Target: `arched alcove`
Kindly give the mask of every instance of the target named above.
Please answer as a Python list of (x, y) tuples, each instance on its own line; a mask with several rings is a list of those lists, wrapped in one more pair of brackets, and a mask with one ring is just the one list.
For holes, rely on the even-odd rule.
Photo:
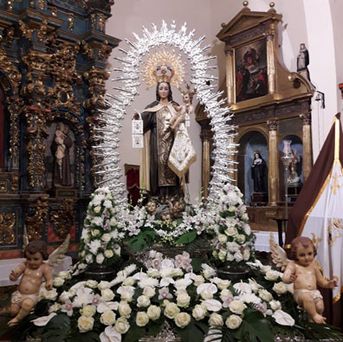
[[(249, 131), (242, 136), (239, 142), (238, 165), (238, 186), (244, 195), (245, 203), (249, 205), (252, 204), (252, 195), (254, 191), (254, 185), (252, 175), (252, 166), (255, 152), (258, 152), (266, 163), (268, 168), (268, 149), (267, 140), (265, 136), (260, 132), (256, 131)], [(266, 169), (266, 173), (264, 178), (266, 183), (265, 186), (267, 192), (268, 190), (267, 182), (268, 176), (267, 167)], [(260, 203), (267, 202), (268, 198), (264, 198)]]

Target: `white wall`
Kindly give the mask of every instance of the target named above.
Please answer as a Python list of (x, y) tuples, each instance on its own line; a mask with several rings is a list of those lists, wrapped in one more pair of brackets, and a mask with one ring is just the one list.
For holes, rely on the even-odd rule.
[[(339, 63), (343, 58), (343, 41), (340, 36), (343, 31), (343, 21), (341, 17), (343, 10), (343, 0), (280, 0), (275, 2), (275, 10), (283, 15), (282, 49), (285, 66), (291, 71), (296, 71), (296, 60), (300, 43), (305, 43), (310, 53), (310, 63), (309, 68), (313, 84), (326, 95), (326, 110), (319, 110), (317, 101), (313, 103), (312, 125), (314, 157), (316, 158), (331, 125), (333, 116), (340, 108), (340, 98), (336, 83), (343, 82), (343, 63)], [(215, 36), (221, 29), (221, 23), (227, 23), (241, 10), (243, 1), (217, 0), (177, 0), (162, 2), (158, 0), (118, 0), (112, 8), (112, 16), (107, 25), (107, 33), (123, 40), (124, 38), (133, 39), (132, 32), (141, 33), (143, 25), (149, 28), (152, 22), (159, 26), (163, 19), (170, 24), (174, 19), (177, 26), (181, 27), (184, 22), (188, 22), (188, 28), (196, 30), (195, 36), (199, 37), (203, 35), (207, 38), (205, 44), (212, 44), (211, 54), (217, 56), (219, 79), (219, 84), (223, 82), (225, 74), (225, 66), (224, 45)], [(201, 182), (201, 144), (199, 136), (200, 128), (193, 122), (191, 133), (198, 157), (197, 164), (191, 167), (191, 180), (197, 184), (190, 190), (194, 198), (198, 192), (198, 186)], [(130, 120), (126, 119), (121, 137), (122, 144), (120, 148), (122, 163), (139, 164), (139, 152), (131, 150), (130, 129)], [(148, 91), (142, 86), (133, 106), (126, 111), (130, 119), (134, 109), (141, 110), (155, 98), (153, 89)], [(270, 0), (249, 0), (249, 8), (253, 11), (268, 11)], [(113, 55), (120, 56), (118, 49), (114, 49)], [(108, 83), (108, 89), (111, 93), (112, 84)], [(180, 101), (180, 97), (174, 95), (175, 101)], [(123, 41), (119, 46), (124, 47)]]

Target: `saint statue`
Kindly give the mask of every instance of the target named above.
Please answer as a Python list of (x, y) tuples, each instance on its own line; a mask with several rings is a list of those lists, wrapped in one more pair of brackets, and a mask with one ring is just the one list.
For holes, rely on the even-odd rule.
[(254, 153), (254, 157), (253, 162), (251, 168), (253, 182), (254, 188), (254, 192), (265, 193), (267, 192), (267, 184), (266, 180), (267, 174), (267, 168), (266, 163), (259, 152), (255, 151)]
[(309, 53), (304, 43), (301, 43), (300, 46), (299, 53), (297, 57), (297, 72), (298, 72), (305, 78), (309, 81), (310, 81), (310, 77), (308, 68), (309, 62)]
[(157, 67), (154, 73), (157, 82), (156, 91), (156, 101), (149, 104), (141, 115), (143, 121), (144, 143), (140, 182), (141, 187), (147, 190), (151, 196), (157, 197), (163, 202), (173, 198), (184, 197), (184, 191), (183, 186), (185, 175), (196, 156), (185, 123), (185, 111), (186, 105), (180, 106), (173, 100), (171, 87), (170, 83), (174, 73), (173, 69), (167, 65), (162, 65)]
[(61, 122), (57, 122), (56, 128), (52, 144), (51, 145), (51, 150), (53, 157), (53, 186), (71, 186), (72, 184), (71, 172), (70, 161), (70, 150), (73, 145), (73, 141), (69, 134), (69, 126)]

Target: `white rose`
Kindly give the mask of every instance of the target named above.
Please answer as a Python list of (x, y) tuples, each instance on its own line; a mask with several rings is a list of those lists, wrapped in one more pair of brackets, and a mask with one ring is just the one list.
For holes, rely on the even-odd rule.
[(182, 312), (178, 314), (177, 314), (174, 320), (176, 325), (180, 328), (183, 328), (190, 324), (191, 318), (191, 317), (188, 313)]
[(242, 322), (242, 318), (238, 316), (233, 314), (228, 317), (225, 323), (228, 328), (231, 329), (237, 329), (240, 325)]
[(101, 207), (100, 206), (96, 206), (95, 208), (94, 206), (94, 212), (96, 213), (100, 213), (101, 209)]
[(174, 319), (176, 316), (180, 311), (179, 307), (174, 303), (168, 302), (164, 310), (164, 314), (167, 318)]
[(272, 289), (279, 295), (283, 294), (287, 292), (287, 287), (285, 283), (281, 282), (277, 283), (275, 283)]
[(53, 286), (56, 287), (60, 287), (64, 284), (65, 280), (63, 278), (59, 277), (55, 277), (53, 280)]
[(127, 318), (131, 315), (132, 310), (129, 304), (125, 302), (121, 301), (118, 307), (119, 314), (124, 317)]
[(65, 271), (61, 271), (58, 273), (58, 277), (62, 278), (63, 279), (71, 279), (71, 275), (70, 272)]
[(111, 301), (115, 296), (112, 290), (108, 288), (101, 291), (101, 296), (103, 299), (103, 300), (107, 301)]
[[(250, 235), (251, 233), (251, 229), (249, 225), (248, 224), (244, 224), (244, 231), (246, 235)], [(247, 219), (248, 218), (246, 214), (243, 215), (246, 215)], [(243, 216), (242, 217), (243, 219)]]
[(246, 239), (245, 235), (241, 234), (239, 234), (235, 237), (236, 241), (240, 244), (243, 244), (246, 240)]
[(215, 278), (214, 281), (218, 288), (221, 290), (227, 289), (231, 283), (229, 280), (224, 280), (220, 278)]
[(105, 259), (103, 254), (101, 253), (99, 253), (96, 257), (96, 261), (98, 264), (102, 264), (104, 260)]
[(61, 304), (57, 303), (55, 303), (49, 307), (49, 313), (56, 312), (60, 310), (61, 308)]
[(126, 318), (122, 317), (121, 317), (116, 321), (115, 325), (115, 329), (118, 333), (123, 334), (124, 334), (129, 330), (130, 326), (130, 325)]
[(177, 301), (177, 305), (180, 307), (185, 308), (189, 306), (190, 300), (191, 299), (187, 292), (185, 291), (183, 291), (178, 294), (176, 299)]
[(240, 248), (240, 245), (238, 244), (234, 241), (230, 242), (231, 241), (227, 242), (227, 250), (232, 253), (233, 253), (237, 252)]
[(145, 296), (146, 295), (142, 295), (137, 298), (137, 306), (140, 307), (148, 307), (150, 305), (150, 301), (149, 297)]
[(246, 261), (250, 259), (250, 252), (249, 248), (245, 248), (243, 252), (243, 259)]
[(89, 264), (93, 262), (93, 255), (89, 254), (86, 256), (86, 262)]
[(56, 289), (53, 288), (52, 290), (46, 290), (45, 286), (44, 288), (43, 286), (40, 290), (39, 298), (42, 298), (54, 301), (57, 297), (58, 294), (57, 293)]
[(106, 250), (105, 249), (104, 254), (106, 258), (110, 258), (113, 257), (114, 254), (112, 250)]
[(150, 287), (145, 287), (143, 290), (143, 295), (147, 296), (149, 298), (153, 297), (155, 295), (156, 291), (154, 288)]
[(96, 229), (95, 229), (91, 231), (92, 236), (95, 237), (99, 235), (100, 235), (100, 230)]
[(280, 276), (280, 272), (272, 270), (268, 270), (265, 275), (265, 279), (272, 281), (276, 281)]
[(94, 315), (96, 311), (96, 306), (94, 305), (86, 305), (81, 308), (83, 309), (80, 309), (80, 313), (84, 316), (89, 317), (95, 316)]
[(102, 238), (101, 236), (102, 241), (107, 242), (109, 242), (111, 239), (111, 235), (107, 233), (103, 234)]
[(89, 287), (90, 288), (97, 288), (98, 284), (98, 282), (94, 280), (87, 280), (85, 284), (85, 286)]
[(157, 269), (149, 268), (147, 272), (147, 274), (149, 277), (156, 278), (160, 277), (160, 273)]
[(105, 200), (103, 204), (105, 208), (111, 208), (112, 206), (112, 202), (109, 200)]
[(280, 302), (275, 300), (271, 300), (269, 303), (270, 306), (273, 311), (275, 311), (281, 309), (281, 304)]
[(194, 283), (194, 285), (198, 287), (200, 285), (204, 283), (205, 281), (204, 277), (201, 275), (197, 275), (193, 277), (192, 278), (192, 279)]
[(220, 250), (218, 254), (218, 259), (222, 261), (225, 261), (227, 252), (225, 251), (227, 250)]
[(115, 226), (117, 223), (117, 221), (115, 217), (112, 217), (110, 220), (110, 224), (111, 226)]
[(197, 304), (192, 311), (192, 315), (195, 319), (196, 320), (200, 320), (204, 319), (207, 313), (207, 310), (202, 306), (198, 304)]
[(225, 324), (224, 323), (223, 319), (221, 315), (216, 313), (212, 313), (209, 318), (209, 325), (212, 327), (221, 327)]
[(223, 244), (224, 243), (226, 243), (228, 238), (227, 237), (227, 236), (223, 234), (219, 234), (218, 237), (219, 242)]
[(113, 325), (115, 323), (116, 317), (115, 313), (111, 310), (106, 310), (105, 312), (101, 314), (100, 318), (100, 322), (105, 325)]
[(111, 283), (107, 281), (100, 281), (100, 283), (98, 285), (98, 289), (101, 291), (105, 289), (109, 289), (111, 287)]
[(242, 314), (246, 306), (242, 301), (238, 300), (233, 300), (229, 305), (229, 307), (230, 311), (236, 314)]
[(238, 251), (234, 254), (234, 258), (236, 262), (239, 262), (243, 260), (243, 256), (241, 252), (239, 251)]
[(226, 235), (231, 236), (233, 236), (237, 234), (238, 232), (236, 228), (234, 227), (228, 227), (225, 231)]
[(149, 318), (146, 312), (140, 311), (138, 311), (136, 317), (136, 325), (140, 327), (143, 327), (148, 324), (149, 320)]
[(155, 305), (151, 305), (147, 310), (147, 314), (149, 318), (150, 319), (154, 321), (160, 318), (161, 311), (160, 307), (159, 307)]
[(133, 286), (135, 283), (135, 279), (132, 277), (128, 277), (123, 281), (123, 285), (126, 286)]
[(234, 260), (234, 255), (229, 252), (227, 252), (226, 258), (227, 262), (228, 260), (229, 262)]
[(268, 291), (264, 289), (260, 289), (258, 293), (259, 297), (263, 300), (267, 302), (271, 301), (273, 299), (272, 295)]
[(93, 329), (94, 322), (94, 318), (93, 317), (89, 317), (81, 315), (78, 319), (78, 327), (80, 332), (83, 333), (89, 331)]

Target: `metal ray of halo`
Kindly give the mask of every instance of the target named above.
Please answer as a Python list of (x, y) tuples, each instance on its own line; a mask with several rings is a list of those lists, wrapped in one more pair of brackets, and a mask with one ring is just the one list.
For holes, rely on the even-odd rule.
[[(140, 83), (139, 67), (142, 62), (143, 57), (153, 49), (159, 47), (167, 46), (179, 49), (187, 56), (192, 74), (190, 81), (196, 90), (196, 96), (200, 102), (205, 105), (205, 109), (211, 121), (211, 128), (214, 133), (213, 137), (215, 149), (213, 154), (218, 162), (211, 171), (212, 179), (209, 185), (210, 192), (207, 202), (215, 204), (218, 193), (222, 188), (223, 184), (232, 181), (228, 174), (228, 170), (235, 170), (235, 162), (228, 158), (236, 153), (237, 145), (233, 143), (233, 138), (236, 134), (236, 127), (230, 123), (232, 114), (225, 106), (225, 99), (222, 99), (223, 91), (216, 92), (213, 85), (207, 85), (205, 80), (215, 80), (216, 77), (208, 72), (214, 69), (212, 62), (216, 57), (203, 54), (209, 46), (201, 47), (206, 37), (194, 38), (195, 30), (189, 31), (185, 22), (178, 30), (174, 21), (169, 25), (163, 20), (160, 28), (153, 24), (151, 29), (143, 27), (141, 35), (133, 34), (134, 40), (126, 40), (127, 46), (122, 51), (122, 56), (113, 58), (121, 65), (115, 67), (113, 71), (125, 73), (123, 77), (115, 77), (120, 84), (112, 88), (117, 91), (114, 95), (107, 95), (106, 100), (110, 108), (101, 112), (101, 122), (106, 123), (104, 127), (97, 128), (97, 137), (104, 139), (100, 145), (93, 146), (98, 154), (102, 151), (104, 157), (97, 171), (105, 170), (104, 176), (98, 175), (98, 186), (108, 186), (115, 194), (125, 194), (126, 190), (121, 180), (122, 176), (117, 168), (119, 157), (117, 140), (110, 135), (113, 128), (113, 133), (117, 133), (121, 126), (127, 106), (133, 102), (134, 98), (138, 93), (138, 87)], [(124, 210), (128, 205), (126, 196), (117, 199)], [(112, 162), (114, 167), (111, 175), (109, 171)]]

